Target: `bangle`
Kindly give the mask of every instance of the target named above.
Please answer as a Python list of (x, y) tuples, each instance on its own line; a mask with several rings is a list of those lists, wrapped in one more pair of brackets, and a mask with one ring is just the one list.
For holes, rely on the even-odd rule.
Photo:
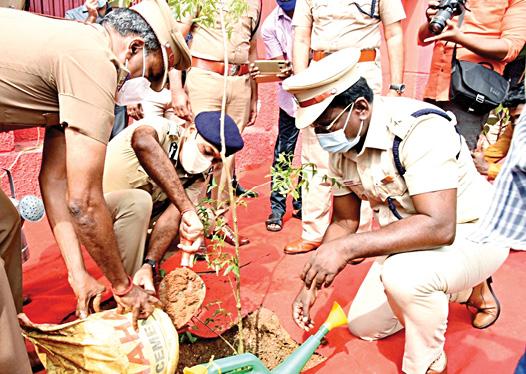
[(129, 285), (124, 291), (118, 292), (115, 288), (111, 287), (111, 290), (113, 294), (120, 297), (124, 296), (130, 292), (133, 289), (134, 285), (131, 276), (128, 275)]

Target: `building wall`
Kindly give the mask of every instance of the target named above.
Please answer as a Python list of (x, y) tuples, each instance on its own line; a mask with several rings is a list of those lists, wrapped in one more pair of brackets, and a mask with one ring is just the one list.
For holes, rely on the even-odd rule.
[[(39, 194), (38, 175), (41, 159), (41, 147), (44, 133), (42, 129), (16, 130), (8, 133), (0, 133), (0, 168), (9, 168), (13, 173), (18, 194)], [(245, 148), (237, 157), (237, 170), (256, 168), (264, 164), (268, 164), (272, 158), (275, 138), (277, 133), (278, 107), (276, 94), (277, 88), (275, 83), (259, 85), (259, 96), (261, 103), (261, 108), (256, 125), (245, 129), (243, 136), (246, 144)], [(421, 98), (427, 78), (431, 55), (431, 47), (424, 48), (417, 46), (416, 38), (418, 26), (425, 20), (424, 16), (426, 3), (418, 0), (404, 0), (404, 4), (407, 14), (407, 19), (403, 23), (405, 34), (405, 52), (406, 56), (405, 71), (405, 82), (407, 86), (407, 96)], [(58, 17), (62, 17), (65, 11), (82, 4), (83, 0), (30, 0), (30, 11)], [(275, 4), (274, 0), (263, 0), (263, 19), (274, 8)], [(387, 49), (382, 45), (382, 65), (388, 67)], [(3, 173), (0, 169), (1, 187), (8, 192), (7, 178), (2, 178)], [(389, 83), (389, 75), (386, 71), (383, 78), (385, 88)], [(260, 56), (264, 56), (264, 49), (260, 40), (258, 46)]]

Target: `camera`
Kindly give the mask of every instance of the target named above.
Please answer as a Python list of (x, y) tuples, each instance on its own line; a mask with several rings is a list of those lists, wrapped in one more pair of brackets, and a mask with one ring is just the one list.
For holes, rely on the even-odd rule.
[(437, 35), (441, 33), (445, 27), (447, 21), (455, 16), (460, 15), (464, 11), (465, 7), (466, 0), (441, 0), (439, 5), (435, 8), (439, 9), (435, 16), (430, 20), (428, 27), (431, 33)]

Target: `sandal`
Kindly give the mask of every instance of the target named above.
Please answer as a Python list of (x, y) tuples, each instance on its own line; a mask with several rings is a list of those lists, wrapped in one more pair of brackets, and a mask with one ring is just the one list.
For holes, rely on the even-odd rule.
[(265, 223), (266, 223), (266, 229), (269, 231), (273, 232), (277, 232), (281, 230), (283, 225), (282, 216), (282, 215), (272, 212), (269, 216)]
[[(479, 329), (484, 329), (494, 324), (500, 315), (501, 308), (500, 303), (491, 285), (493, 281), (491, 276), (481, 284), (473, 288), (472, 294), (468, 300), (464, 303), (469, 310), (474, 309), (472, 322), (472, 326)], [(494, 299), (490, 301), (487, 297)], [(490, 305), (487, 305), (488, 301)]]

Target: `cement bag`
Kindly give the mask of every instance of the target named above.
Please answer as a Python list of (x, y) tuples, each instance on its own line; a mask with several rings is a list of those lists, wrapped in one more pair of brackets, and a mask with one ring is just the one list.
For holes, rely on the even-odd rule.
[(138, 334), (132, 327), (132, 313), (118, 314), (114, 309), (90, 315), (88, 318), (60, 325), (42, 324), (32, 324), (24, 315), (21, 319), (23, 335), (35, 345), (38, 356), (49, 373), (167, 373), (171, 374), (175, 372), (179, 356), (178, 336), (169, 316), (160, 309), (156, 309), (148, 319), (139, 321), (139, 329)]

